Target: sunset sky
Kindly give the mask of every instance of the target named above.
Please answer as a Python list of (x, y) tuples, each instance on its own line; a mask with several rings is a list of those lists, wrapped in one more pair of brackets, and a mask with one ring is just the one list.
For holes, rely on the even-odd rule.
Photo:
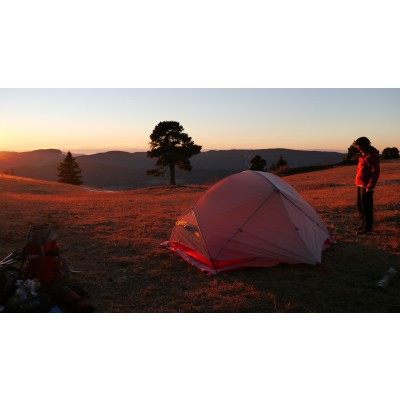
[(87, 154), (111, 150), (140, 151), (148, 149), (149, 136), (157, 123), (166, 120), (178, 120), (196, 143), (202, 145), (204, 150), (274, 148), (333, 150), (346, 151), (349, 145), (359, 136), (368, 136), (375, 147), (381, 150), (386, 147), (400, 147), (400, 89), (184, 89), (0, 89), (0, 150), (23, 151), (47, 148), (53, 148)]

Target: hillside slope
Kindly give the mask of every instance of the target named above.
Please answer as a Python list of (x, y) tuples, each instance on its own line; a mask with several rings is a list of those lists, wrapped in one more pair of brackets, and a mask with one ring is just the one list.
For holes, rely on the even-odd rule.
[(160, 243), (168, 239), (177, 217), (200, 197), (207, 187), (196, 185), (172, 187), (168, 186), (117, 192), (98, 191), (50, 182), (0, 175), (0, 258), (4, 257), (16, 248), (23, 246), (30, 224), (52, 223), (58, 236), (61, 250), (71, 267), (82, 272), (71, 277), (71, 283), (81, 286), (90, 294), (91, 301), (99, 312), (400, 312), (400, 276), (396, 277), (385, 292), (376, 291), (376, 284), (390, 266), (400, 269), (400, 245), (398, 239), (400, 231), (399, 189), (400, 185), (400, 162), (382, 163), (382, 173), (375, 200), (376, 218), (376, 234), (370, 237), (355, 236), (352, 227), (358, 222), (355, 207), (354, 167), (340, 167), (330, 170), (292, 176), (285, 178), (321, 215), (338, 244), (324, 253), (321, 266), (296, 265), (254, 269), (223, 274), (212, 277), (207, 276), (187, 264), (177, 256), (159, 247)]
[[(249, 167), (251, 158), (256, 155), (261, 155), (271, 167), (278, 160), (280, 156), (284, 157), (291, 167), (332, 163), (336, 163), (342, 160), (343, 154), (335, 152), (309, 151), (303, 151), (283, 149), (258, 149), (250, 150), (205, 151), (191, 158), (193, 169), (190, 173), (177, 169), (177, 183), (182, 184), (208, 184), (216, 181), (233, 173), (239, 172)], [(148, 158), (145, 152), (132, 153), (120, 151), (111, 151), (103, 153), (75, 156), (83, 172), (83, 178), (86, 185), (116, 190), (120, 190), (163, 185), (169, 183), (169, 177), (152, 177), (147, 175), (146, 171), (154, 168), (156, 160)], [(18, 176), (57, 181), (57, 168), (63, 156), (59, 150), (39, 150), (34, 152), (19, 153), (11, 152), (0, 152), (0, 171), (11, 171)]]

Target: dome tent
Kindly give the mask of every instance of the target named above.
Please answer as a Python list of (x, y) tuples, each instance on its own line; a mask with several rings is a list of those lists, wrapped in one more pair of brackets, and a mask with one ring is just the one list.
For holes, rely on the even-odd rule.
[(222, 179), (205, 192), (195, 205), (180, 216), (175, 225), (169, 241), (162, 244), (178, 254), (190, 264), (211, 274), (252, 267), (271, 267), (280, 264), (297, 264), (302, 263), (315, 265), (321, 263), (322, 251), (334, 241), (323, 222), (312, 206), (308, 203), (287, 183), (275, 175), (265, 172), (248, 170)]

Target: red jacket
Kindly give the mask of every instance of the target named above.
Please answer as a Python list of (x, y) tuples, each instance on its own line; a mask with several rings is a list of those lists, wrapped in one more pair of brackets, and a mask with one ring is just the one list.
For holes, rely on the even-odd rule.
[(379, 151), (370, 145), (363, 154), (360, 155), (358, 165), (355, 182), (357, 186), (365, 187), (365, 188), (373, 190), (375, 187), (379, 178), (380, 172), (380, 162)]

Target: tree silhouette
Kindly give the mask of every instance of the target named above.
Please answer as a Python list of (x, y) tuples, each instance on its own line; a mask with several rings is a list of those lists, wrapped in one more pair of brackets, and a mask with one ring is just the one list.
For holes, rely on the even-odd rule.
[(159, 176), (163, 176), (165, 172), (169, 169), (170, 177), (170, 185), (175, 185), (175, 166), (186, 171), (191, 171), (192, 167), (189, 159), (193, 156), (200, 153), (202, 146), (196, 145), (188, 134), (184, 133), (184, 129), (177, 121), (165, 121), (157, 124), (150, 136), (150, 149), (147, 153), (147, 157), (152, 158), (157, 158), (156, 167), (158, 168), (146, 171), (148, 175)]
[(287, 160), (284, 159), (281, 155), (275, 164), (274, 162), (269, 170), (275, 172), (273, 173), (280, 174), (284, 172), (284, 171), (288, 169), (288, 164)]
[(250, 162), (250, 170), (261, 171), (266, 171), (267, 162), (259, 155), (257, 155), (253, 157)]
[(284, 159), (283, 156), (280, 156), (275, 166), (276, 169), (280, 169), (279, 168), (288, 166), (288, 164), (287, 160)]
[(81, 174), (82, 172), (76, 160), (68, 150), (67, 155), (64, 160), (59, 164), (58, 169), (58, 182), (77, 185), (81, 185), (83, 182)]
[(390, 148), (385, 148), (382, 152), (382, 158), (385, 159), (398, 159), (399, 157), (399, 152), (398, 148), (394, 147)]
[(344, 157), (343, 162), (348, 164), (353, 163), (355, 163), (358, 158), (358, 152), (357, 148), (352, 145), (348, 148), (348, 152), (346, 156)]

